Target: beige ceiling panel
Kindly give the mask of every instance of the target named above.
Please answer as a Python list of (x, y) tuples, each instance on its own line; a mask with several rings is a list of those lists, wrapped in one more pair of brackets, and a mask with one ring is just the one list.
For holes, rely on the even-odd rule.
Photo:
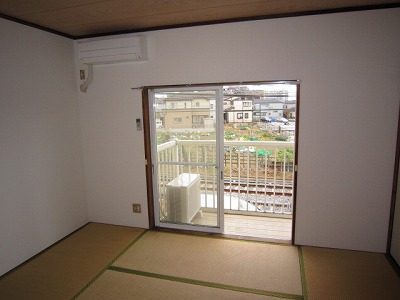
[(2, 0), (0, 4), (0, 12), (13, 17), (74, 36), (87, 35), (120, 31), (137, 30), (157, 27), (182, 25), (195, 23), (214, 22), (233, 19), (310, 11), (381, 4), (398, 3), (398, 0), (333, 0), (329, 1), (313, 0), (187, 0), (67, 0), (54, 1), (50, 0)]
[[(61, 5), (59, 9), (53, 9), (37, 13), (23, 14), (24, 20), (45, 26), (49, 24), (56, 26), (87, 24), (99, 22), (116, 20), (146, 16), (184, 12), (188, 14), (198, 11), (212, 10), (220, 11), (221, 18), (226, 15), (226, 18), (236, 17), (254, 16), (254, 13), (247, 15), (253, 10), (259, 10), (255, 13), (259, 15), (272, 14), (282, 10), (287, 11), (293, 11), (342, 7), (348, 5), (363, 5), (376, 2), (378, 0), (343, 0), (323, 1), (310, 0), (306, 1), (290, 0), (218, 0), (214, 1), (206, 0), (174, 0), (170, 1), (150, 0), (145, 1), (135, 0), (98, 1), (91, 3), (92, 0), (86, 0), (80, 5), (70, 5), (66, 7)], [(395, 0), (385, 0), (390, 2)]]
[[(265, 2), (249, 2), (244, 6), (238, 4), (189, 10), (185, 11), (181, 9), (170, 12), (166, 12), (166, 10), (144, 10), (139, 14), (132, 18), (123, 18), (106, 21), (103, 17), (101, 22), (85, 23), (76, 23), (72, 26), (60, 26), (57, 30), (80, 36), (83, 35), (126, 30), (131, 30), (156, 27), (206, 22), (212, 22), (222, 20), (276, 14), (333, 8), (342, 7), (334, 5), (337, 3), (347, 2), (349, 1), (337, 0), (328, 5), (321, 1), (304, 1), (282, 0), (278, 1), (277, 0)], [(372, 0), (363, 0), (363, 3), (370, 2)], [(357, 0), (353, 3), (360, 3), (362, 0)], [(122, 16), (130, 16), (128, 14)]]
[(0, 12), (4, 14), (22, 19), (26, 15), (49, 12), (71, 8), (76, 7), (80, 7), (84, 5), (93, 4), (100, 2), (109, 2), (109, 0), (55, 0), (2, 0), (0, 3)]
[[(101, 21), (111, 21), (117, 19), (122, 19), (131, 18), (149, 15), (179, 12), (188, 12), (200, 9), (204, 9), (221, 8), (233, 5), (240, 7), (250, 5), (253, 3), (266, 4), (270, 2), (279, 2), (279, 0), (254, 0), (250, 1), (238, 0), (219, 0), (215, 1), (205, 0), (199, 0), (195, 1), (185, 0), (162, 1), (158, 0), (137, 1), (127, 0), (116, 0), (112, 1), (102, 1), (90, 4), (78, 6), (72, 6), (63, 8), (24, 15), (26, 20), (32, 22), (40, 22), (44, 23), (48, 22), (54, 24), (88, 24)], [(294, 2), (296, 0), (285, 0)]]

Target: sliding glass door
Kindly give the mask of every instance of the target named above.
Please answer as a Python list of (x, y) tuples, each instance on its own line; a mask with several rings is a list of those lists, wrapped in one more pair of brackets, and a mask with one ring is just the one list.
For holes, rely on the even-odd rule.
[(153, 167), (153, 176), (155, 219), (156, 226), (160, 227), (217, 232), (223, 232), (223, 187), (221, 183), (223, 176), (222, 154), (223, 142), (222, 105), (222, 88), (212, 86), (205, 88), (190, 88), (156, 89), (150, 91), (150, 106)]
[(294, 212), (297, 169), (296, 155), (299, 82), (295, 81), (264, 82), (221, 86), (215, 85), (155, 89), (149, 90), (149, 104), (153, 191), (155, 226), (162, 227), (210, 232), (221, 232), (231, 235), (240, 235), (284, 241), (292, 241), (292, 219)]

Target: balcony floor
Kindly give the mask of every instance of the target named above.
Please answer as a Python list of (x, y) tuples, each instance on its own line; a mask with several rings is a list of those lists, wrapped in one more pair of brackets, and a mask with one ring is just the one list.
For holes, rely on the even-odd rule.
[[(279, 218), (259, 216), (250, 216), (235, 214), (229, 214), (225, 213), (224, 217), (225, 225), (224, 234), (231, 235), (238, 235), (265, 239), (283, 242), (283, 243), (291, 241), (292, 227), (292, 220), (285, 218)], [(216, 220), (217, 216), (216, 213), (208, 212), (204, 212), (202, 217), (197, 216), (191, 221), (195, 224), (204, 225), (209, 225), (216, 224)]]

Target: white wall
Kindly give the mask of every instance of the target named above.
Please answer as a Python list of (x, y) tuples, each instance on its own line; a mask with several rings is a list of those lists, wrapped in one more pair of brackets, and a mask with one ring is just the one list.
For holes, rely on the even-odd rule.
[(87, 206), (84, 185), (83, 160), (80, 134), (78, 98), (76, 88), (74, 62), (74, 44), (71, 40), (1, 19), (0, 21), (0, 184), (0, 275), (47, 247), (87, 222)]
[[(301, 79), (298, 196), (296, 231), (296, 243), (310, 245), (384, 252), (386, 244), (396, 136), (397, 116), (400, 94), (400, 9), (384, 10), (291, 18), (178, 29), (144, 33), (148, 37), (149, 62), (131, 63), (95, 67), (94, 79), (86, 94), (80, 93), (81, 121), (90, 219), (94, 221), (143, 227), (147, 226), (143, 133), (135, 130), (135, 118), (142, 116), (140, 93), (130, 88), (145, 85), (289, 79)], [(142, 203), (145, 212), (135, 216), (131, 211), (131, 202)]]

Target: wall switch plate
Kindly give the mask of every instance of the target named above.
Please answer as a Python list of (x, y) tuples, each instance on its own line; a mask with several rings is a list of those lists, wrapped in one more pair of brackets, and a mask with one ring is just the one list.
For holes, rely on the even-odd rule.
[(132, 204), (133, 213), (141, 213), (141, 205), (139, 204)]
[(136, 121), (137, 131), (141, 131), (142, 129), (142, 123), (140, 118), (137, 118)]
[(80, 72), (80, 80), (85, 80), (85, 70), (81, 69)]

